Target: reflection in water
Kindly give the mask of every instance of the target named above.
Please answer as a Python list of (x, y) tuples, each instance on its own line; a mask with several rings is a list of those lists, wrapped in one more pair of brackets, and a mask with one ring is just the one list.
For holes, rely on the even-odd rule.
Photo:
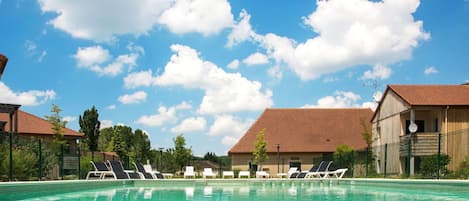
[(122, 187), (114, 189), (96, 189), (89, 191), (56, 195), (31, 199), (28, 201), (35, 200), (59, 200), (70, 201), (74, 200), (87, 201), (105, 201), (144, 200), (169, 200), (173, 201), (200, 200), (228, 200), (232, 201), (247, 200), (265, 201), (280, 200), (348, 200), (352, 201), (361, 200), (423, 200), (430, 201), (443, 200), (469, 200), (469, 191), (459, 190), (454, 190), (453, 193), (441, 190), (423, 190), (417, 187), (409, 188), (366, 186), (343, 184), (333, 184), (317, 182), (312, 183), (308, 182), (295, 182), (287, 181), (283, 183), (270, 184), (266, 182), (267, 185), (248, 183), (244, 185), (216, 186), (208, 186), (204, 184), (198, 184), (191, 187), (163, 186), (150, 188), (150, 187), (139, 188), (131, 187), (130, 188)]

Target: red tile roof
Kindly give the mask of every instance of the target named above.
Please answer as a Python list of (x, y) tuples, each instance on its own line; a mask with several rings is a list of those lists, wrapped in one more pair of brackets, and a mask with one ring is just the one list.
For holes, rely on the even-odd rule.
[(389, 85), (388, 89), (393, 91), (406, 102), (410, 105), (439, 106), (465, 106), (469, 105), (469, 86), (465, 85)]
[[(22, 134), (41, 135), (53, 135), (52, 125), (48, 121), (44, 119), (18, 109), (18, 133)], [(83, 134), (78, 132), (71, 129), (66, 128), (63, 130), (65, 136), (83, 137)], [(0, 121), (9, 122), (9, 115), (5, 113), (0, 113)], [(5, 130), (8, 131), (11, 129), (8, 122), (5, 126)]]
[(361, 109), (355, 108), (353, 109), (266, 109), (257, 120), (239, 141), (229, 150), (229, 154), (238, 153), (252, 153), (258, 132), (265, 128), (265, 139), (267, 143), (267, 152), (276, 153), (276, 144), (280, 144), (280, 152), (285, 153), (293, 153), (334, 152), (337, 146), (342, 144), (346, 144), (356, 149), (362, 149), (367, 146), (363, 139), (361, 133), (364, 131), (360, 121), (363, 121), (370, 126), (368, 121), (374, 113), (369, 109)]

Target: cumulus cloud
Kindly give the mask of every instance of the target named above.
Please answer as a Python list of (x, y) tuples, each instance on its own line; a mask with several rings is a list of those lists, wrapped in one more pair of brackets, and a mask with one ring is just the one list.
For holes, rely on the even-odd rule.
[(281, 80), (283, 76), (283, 74), (279, 66), (277, 64), (276, 66), (269, 68), (267, 72), (269, 76), (276, 79)]
[(75, 116), (66, 116), (61, 119), (64, 121), (69, 122), (76, 121), (77, 117)]
[(133, 104), (140, 103), (146, 101), (147, 95), (147, 93), (143, 91), (139, 91), (132, 94), (126, 94), (119, 97), (118, 100), (120, 102), (123, 104)]
[(341, 108), (360, 107), (359, 103), (357, 102), (361, 99), (360, 95), (356, 94), (352, 92), (339, 91), (335, 91), (335, 96), (327, 96), (319, 99), (315, 105), (306, 105), (302, 107), (309, 108)]
[(101, 123), (100, 125), (100, 129), (108, 128), (113, 126), (113, 121), (111, 120), (101, 120), (100, 123)]
[(427, 68), (424, 70), (424, 73), (425, 75), (436, 74), (439, 72), (437, 68), (433, 66), (431, 66)]
[(374, 66), (372, 71), (369, 70), (364, 72), (363, 76), (360, 78), (364, 80), (369, 79), (376, 80), (374, 79), (379, 79), (383, 80), (389, 78), (392, 72), (392, 71), (389, 67), (379, 64), (378, 64)]
[(269, 62), (267, 56), (261, 53), (257, 52), (250, 55), (246, 58), (243, 61), (243, 63), (249, 66), (254, 65), (267, 64)]
[(106, 109), (111, 110), (115, 110), (116, 109), (116, 105), (113, 104), (106, 107), (108, 108)]
[(223, 136), (222, 143), (226, 145), (232, 145), (237, 142), (240, 137), (245, 134), (248, 128), (252, 125), (253, 121), (252, 119), (247, 120), (243, 120), (234, 116), (230, 115), (217, 115), (212, 125), (210, 126), (208, 134), (210, 136)]
[(184, 119), (180, 124), (171, 129), (171, 132), (176, 133), (188, 133), (193, 132), (202, 131), (206, 129), (206, 122), (205, 118), (201, 117), (192, 117), (190, 118)]
[[(419, 5), (419, 0), (386, 0), (378, 2), (363, 0), (337, 0), (333, 1), (317, 1), (317, 9), (311, 14), (303, 19), (304, 24), (312, 28), (318, 35), (303, 42), (297, 42), (289, 38), (280, 36), (270, 33), (263, 35), (249, 33), (249, 39), (257, 42), (267, 51), (267, 55), (279, 63), (284, 63), (303, 80), (317, 79), (322, 75), (332, 73), (358, 65), (390, 64), (411, 58), (412, 50), (418, 46), (420, 42), (430, 39), (430, 34), (423, 30), (423, 22), (414, 20), (412, 15)], [(232, 41), (229, 37), (228, 44)]]
[(137, 3), (131, 0), (120, 0), (122, 1), (106, 0), (96, 1), (90, 0), (72, 1), (50, 0), (38, 0), (40, 7), (43, 12), (50, 12), (57, 15), (48, 22), (55, 28), (66, 32), (75, 38), (86, 39), (100, 41), (112, 41), (116, 36), (120, 35), (131, 34), (136, 36), (145, 34), (153, 28), (162, 12), (170, 6), (170, 0), (142, 0)]
[(239, 16), (238, 22), (234, 25), (231, 32), (228, 37), (228, 40), (226, 45), (227, 47), (231, 47), (246, 40), (248, 40), (256, 35), (256, 34), (252, 29), (252, 25), (251, 27), (250, 20), (251, 16), (247, 13), (247, 11), (243, 9), (240, 13)]
[(152, 72), (149, 68), (149, 70), (145, 71), (134, 72), (127, 75), (124, 79), (124, 86), (129, 89), (136, 88), (141, 86), (145, 86), (146, 87), (151, 86), (154, 84), (155, 80), (152, 74)]
[(78, 65), (76, 66), (88, 69), (96, 73), (101, 76), (105, 75), (108, 76), (115, 76), (121, 73), (125, 69), (131, 70), (136, 65), (136, 61), (139, 56), (138, 52), (133, 52), (129, 54), (118, 55), (116, 59), (111, 60), (111, 56), (108, 50), (101, 47), (102, 46), (96, 45), (98, 46), (83, 47), (85, 48), (79, 47), (75, 55), (73, 55)]
[(180, 34), (192, 32), (197, 32), (206, 35), (216, 34), (225, 28), (231, 27), (233, 23), (233, 17), (231, 13), (231, 7), (227, 0), (176, 0), (170, 8), (164, 11), (158, 20), (159, 23), (167, 26), (171, 32)]
[(177, 111), (190, 109), (193, 107), (191, 105), (186, 102), (181, 102), (183, 103), (168, 108), (164, 106), (160, 106), (158, 110), (158, 113), (153, 115), (145, 115), (141, 116), (137, 121), (136, 119), (136, 123), (152, 127), (158, 127), (163, 125), (166, 123), (171, 123), (176, 121), (177, 119), (176, 113)]
[(187, 46), (181, 45), (172, 45), (171, 50), (176, 53), (172, 55), (170, 60), (166, 65), (163, 74), (156, 78), (156, 83), (161, 86), (177, 85), (192, 89), (200, 89), (204, 90), (204, 96), (202, 102), (199, 107), (199, 113), (204, 114), (217, 114), (227, 112), (252, 111), (257, 111), (273, 105), (272, 94), (270, 90), (261, 91), (262, 85), (259, 81), (250, 81), (238, 73), (228, 73), (211, 62), (202, 60), (197, 51)]
[(233, 26), (233, 17), (231, 13), (231, 5), (225, 0), (143, 0), (136, 2), (132, 0), (122, 0), (118, 1), (110, 0), (92, 1), (94, 0), (71, 1), (49, 0), (38, 0), (41, 10), (46, 13), (54, 13), (55, 15), (48, 23), (55, 28), (63, 31), (75, 38), (87, 39), (102, 42), (107, 42), (115, 40), (117, 36), (126, 35), (133, 35), (138, 36), (146, 34), (156, 26), (161, 25), (166, 26), (172, 33), (183, 33), (194, 32), (209, 35), (218, 33), (225, 28)]
[(237, 69), (239, 67), (240, 61), (236, 59), (234, 60), (227, 65), (228, 68), (233, 69)]
[(46, 90), (42, 91), (38, 90), (32, 90), (24, 92), (16, 92), (12, 91), (9, 87), (2, 82), (0, 82), (0, 102), (4, 103), (17, 104), (18, 104), (26, 106), (34, 106), (43, 104), (48, 101), (51, 100), (55, 99), (56, 95), (55, 91), (51, 90)]

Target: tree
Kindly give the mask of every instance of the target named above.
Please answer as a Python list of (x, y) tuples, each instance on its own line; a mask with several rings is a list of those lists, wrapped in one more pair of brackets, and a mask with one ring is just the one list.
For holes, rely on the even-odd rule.
[(261, 169), (262, 166), (262, 163), (266, 161), (268, 158), (267, 152), (266, 149), (267, 144), (264, 138), (264, 134), (266, 130), (266, 128), (264, 128), (257, 134), (257, 138), (255, 144), (255, 148), (253, 152), (254, 159), (254, 163), (259, 165)]
[(176, 163), (178, 168), (181, 169), (185, 166), (192, 156), (192, 150), (185, 147), (186, 144), (184, 136), (181, 134), (172, 139), (175, 145), (174, 155), (175, 163)]
[(63, 130), (66, 126), (67, 121), (63, 121), (61, 115), (60, 117), (60, 113), (62, 110), (57, 105), (53, 104), (51, 110), (51, 116), (46, 116), (46, 118), (52, 125), (52, 129), (54, 134), (53, 139), (53, 146), (56, 153), (58, 153), (58, 149), (62, 146), (66, 145), (67, 141), (65, 139), (63, 134)]
[(98, 140), (98, 150), (105, 151), (112, 151), (113, 149), (111, 142), (114, 135), (114, 131), (113, 127), (109, 127), (107, 128), (103, 128), (100, 132), (100, 134)]
[(219, 162), (219, 158), (217, 157), (215, 153), (211, 152), (207, 152), (204, 156), (203, 159), (206, 160), (217, 163)]
[(151, 144), (149, 139), (148, 138), (147, 134), (140, 129), (136, 129), (134, 133), (132, 141), (132, 154), (133, 160), (143, 162), (148, 159), (150, 159), (151, 154), (150, 152), (151, 148)]
[(353, 158), (354, 150), (349, 146), (345, 144), (341, 144), (343, 145), (338, 145), (336, 148), (336, 150), (333, 155), (333, 158), (336, 165), (340, 168), (346, 168), (344, 167), (351, 169), (352, 167), (353, 162)]
[(85, 111), (82, 117), (80, 114), (79, 118), (80, 132), (84, 132), (85, 136), (84, 142), (88, 145), (89, 150), (92, 152), (92, 156), (91, 160), (95, 161), (94, 160), (94, 152), (97, 151), (98, 146), (98, 142), (100, 131), (100, 122), (98, 119), (99, 115), (97, 110), (94, 105), (91, 109)]
[(363, 129), (362, 136), (363, 139), (367, 145), (366, 152), (365, 161), (366, 159), (365, 176), (368, 176), (368, 166), (370, 162), (369, 159), (371, 158), (370, 154), (371, 155), (370, 149), (372, 142), (372, 133), (371, 129), (364, 119), (360, 119), (360, 123)]

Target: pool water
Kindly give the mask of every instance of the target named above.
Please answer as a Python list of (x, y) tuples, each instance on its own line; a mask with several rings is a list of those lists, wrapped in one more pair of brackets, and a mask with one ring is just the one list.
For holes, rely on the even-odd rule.
[(189, 183), (189, 185), (158, 185), (154, 187), (143, 187), (147, 185), (122, 186), (118, 187), (101, 188), (90, 190), (24, 199), (29, 201), (36, 200), (62, 200), (67, 201), (78, 200), (83, 201), (94, 200), (98, 201), (119, 200), (165, 200), (178, 201), (189, 200), (200, 201), (204, 200), (231, 201), (238, 201), (253, 200), (258, 201), (303, 200), (348, 200), (352, 201), (373, 200), (417, 200), (421, 201), (460, 200), (469, 200), (469, 191), (467, 187), (463, 188), (437, 188), (430, 188), (416, 185), (408, 186), (403, 188), (398, 185), (389, 186), (375, 185), (358, 185), (351, 182), (259, 182), (252, 183), (232, 184), (225, 185), (217, 183), (209, 184), (201, 182), (202, 183)]

